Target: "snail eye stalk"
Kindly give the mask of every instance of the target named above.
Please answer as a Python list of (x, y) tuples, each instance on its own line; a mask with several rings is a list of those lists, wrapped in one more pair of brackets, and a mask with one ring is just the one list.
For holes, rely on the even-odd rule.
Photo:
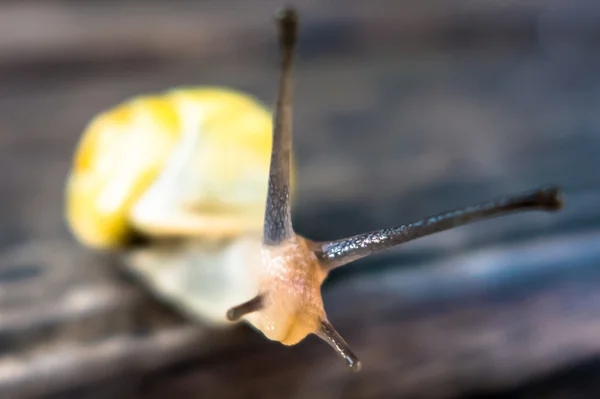
[(274, 118), (274, 125), (272, 149), (264, 223), (264, 233), (263, 242), (267, 245), (277, 245), (293, 235), (293, 230), (291, 222), (290, 189), (290, 167), (292, 140), (292, 67), (296, 44), (298, 27), (298, 17), (296, 11), (291, 8), (285, 8), (276, 18), (278, 26), (281, 55), (281, 62), (279, 90)]
[(439, 232), (475, 222), (507, 215), (518, 212), (539, 210), (548, 211), (555, 211), (562, 208), (561, 191), (556, 187), (548, 187), (534, 191), (501, 198), (476, 205), (436, 215), (408, 224), (370, 232), (343, 239), (326, 242), (316, 243), (315, 253), (323, 267), (328, 270), (347, 264), (354, 261), (389, 249), (397, 245)]

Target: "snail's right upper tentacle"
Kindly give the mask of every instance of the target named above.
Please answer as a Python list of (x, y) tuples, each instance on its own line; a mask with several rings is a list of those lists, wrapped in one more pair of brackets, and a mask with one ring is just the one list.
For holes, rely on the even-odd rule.
[(290, 192), (290, 170), (292, 143), (292, 66), (297, 34), (298, 20), (295, 10), (287, 7), (279, 16), (278, 23), (282, 59), (278, 98), (274, 118), (272, 151), (268, 187), (264, 224), (264, 243), (268, 245), (276, 245), (288, 238), (293, 234), (291, 219)]

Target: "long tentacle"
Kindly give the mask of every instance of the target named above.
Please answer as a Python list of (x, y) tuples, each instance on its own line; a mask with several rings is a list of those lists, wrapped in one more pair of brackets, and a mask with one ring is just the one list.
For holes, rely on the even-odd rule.
[(264, 225), (264, 233), (263, 242), (268, 245), (276, 245), (288, 238), (293, 234), (291, 219), (290, 192), (290, 170), (292, 139), (292, 68), (298, 29), (298, 16), (293, 8), (285, 8), (277, 18), (281, 51), (281, 71), (278, 96), (274, 119), (273, 140)]
[(489, 219), (517, 212), (537, 210), (555, 211), (562, 207), (559, 188), (549, 187), (534, 191), (506, 197), (480, 204), (440, 214), (405, 225), (370, 232), (343, 239), (326, 242), (314, 243), (314, 250), (323, 267), (328, 270), (347, 264), (351, 262), (389, 249), (397, 245), (439, 232), (482, 220)]

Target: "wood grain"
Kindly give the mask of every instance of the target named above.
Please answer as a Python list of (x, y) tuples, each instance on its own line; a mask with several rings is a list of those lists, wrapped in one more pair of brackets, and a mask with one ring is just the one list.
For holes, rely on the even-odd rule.
[(227, 332), (192, 325), (147, 294), (139, 284), (121, 273), (117, 260), (90, 253), (72, 241), (62, 219), (62, 192), (72, 150), (85, 123), (96, 113), (133, 95), (189, 84), (221, 84), (247, 90), (271, 105), (275, 91), (275, 31), (270, 19), (275, 3), (267, 1), (252, 7), (233, 1), (218, 7), (208, 2), (128, 2), (124, 4), (87, 2), (8, 2), (0, 4), (0, 61), (0, 175), (4, 196), (0, 213), (0, 397), (8, 397), (191, 397), (452, 398), (525, 386), (537, 378), (599, 356), (600, 278), (597, 269), (600, 216), (600, 193), (598, 117), (598, 57), (593, 44), (595, 14), (588, 10), (586, 20), (582, 1), (549, 5), (539, 1), (515, 2), (396, 3), (379, 0), (370, 4), (304, 1), (300, 9), (306, 13), (298, 59), (294, 143), (298, 166), (298, 193), (294, 200), (294, 224), (300, 233), (314, 239), (338, 238), (419, 218), (495, 196), (552, 183), (564, 186), (566, 209), (560, 214), (531, 213), (463, 228), (414, 242), (380, 257), (359, 262), (332, 275), (323, 295), (330, 319), (364, 361), (363, 372), (349, 375), (333, 352), (315, 337), (291, 349), (269, 342), (245, 326)]

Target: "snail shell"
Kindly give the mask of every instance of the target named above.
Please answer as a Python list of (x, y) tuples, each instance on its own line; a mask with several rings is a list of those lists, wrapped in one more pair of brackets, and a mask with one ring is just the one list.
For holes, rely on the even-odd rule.
[[(194, 317), (219, 323), (226, 322), (225, 315), (228, 308), (257, 294), (253, 277), (253, 263), (258, 262), (268, 180), (272, 139), (272, 118), (270, 110), (247, 94), (229, 89), (208, 87), (171, 90), (161, 94), (136, 97), (98, 115), (87, 126), (77, 146), (66, 186), (66, 221), (75, 238), (85, 246), (102, 250), (119, 250), (124, 256), (125, 265), (142, 279), (156, 294)], [(149, 246), (134, 250), (129, 243), (138, 233), (151, 238)]]

